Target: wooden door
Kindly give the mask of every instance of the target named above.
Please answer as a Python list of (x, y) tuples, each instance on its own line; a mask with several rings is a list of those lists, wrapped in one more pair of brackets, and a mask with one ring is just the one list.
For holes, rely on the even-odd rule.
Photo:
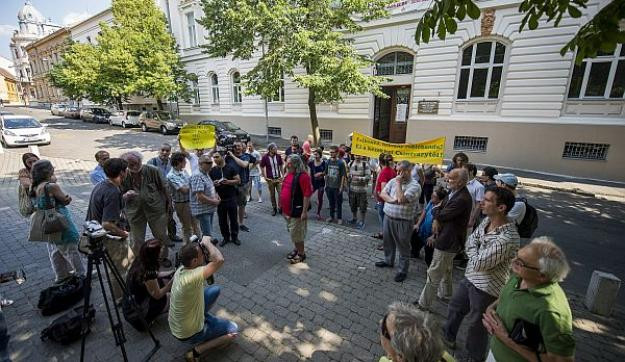
[(374, 111), (374, 122), (373, 137), (382, 140), (394, 143), (405, 143), (406, 135), (407, 121), (410, 109), (410, 86), (407, 85), (403, 86), (391, 86), (383, 87), (382, 91), (389, 96), (386, 99), (378, 97), (375, 98)]

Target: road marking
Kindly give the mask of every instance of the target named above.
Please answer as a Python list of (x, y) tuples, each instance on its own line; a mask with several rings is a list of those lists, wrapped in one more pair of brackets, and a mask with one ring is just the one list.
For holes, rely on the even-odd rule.
[(28, 148), (30, 148), (30, 152), (36, 155), (38, 156), (36, 157), (40, 157), (39, 147), (37, 145), (33, 145)]

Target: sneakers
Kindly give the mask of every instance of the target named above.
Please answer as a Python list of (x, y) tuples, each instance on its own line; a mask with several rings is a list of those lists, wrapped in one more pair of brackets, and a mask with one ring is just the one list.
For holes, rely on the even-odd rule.
[(246, 226), (242, 224), (241, 224), (239, 228), (241, 228), (239, 229), (246, 232), (250, 232), (250, 229)]
[(364, 221), (358, 221), (356, 224), (356, 228), (362, 230), (364, 229), (365, 225)]
[(394, 266), (391, 264), (389, 264), (384, 261), (379, 261), (375, 263), (375, 266), (381, 268), (387, 267), (391, 268)]
[(233, 240), (232, 241), (235, 245), (239, 246), (241, 245), (241, 241), (237, 238), (236, 238)]
[(258, 200), (258, 203), (262, 203), (263, 201), (260, 197)]

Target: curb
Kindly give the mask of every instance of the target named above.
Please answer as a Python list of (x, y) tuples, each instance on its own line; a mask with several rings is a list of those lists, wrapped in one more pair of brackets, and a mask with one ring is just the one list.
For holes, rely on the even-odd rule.
[(570, 188), (553, 186), (537, 183), (532, 182), (520, 181), (519, 183), (524, 186), (528, 186), (533, 187), (558, 191), (577, 194), (579, 195), (591, 197), (599, 199), (617, 199), (620, 201), (625, 201), (625, 196), (617, 194), (605, 193), (594, 193), (590, 192), (577, 188)]

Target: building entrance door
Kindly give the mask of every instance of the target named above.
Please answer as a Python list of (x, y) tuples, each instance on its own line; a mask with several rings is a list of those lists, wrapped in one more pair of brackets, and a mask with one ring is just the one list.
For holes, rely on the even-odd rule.
[(406, 129), (409, 112), (410, 96), (410, 86), (407, 85), (403, 86), (390, 86), (382, 87), (382, 91), (389, 97), (387, 99), (375, 96), (374, 111), (374, 116), (373, 137), (377, 139), (394, 143), (405, 143), (406, 139)]

